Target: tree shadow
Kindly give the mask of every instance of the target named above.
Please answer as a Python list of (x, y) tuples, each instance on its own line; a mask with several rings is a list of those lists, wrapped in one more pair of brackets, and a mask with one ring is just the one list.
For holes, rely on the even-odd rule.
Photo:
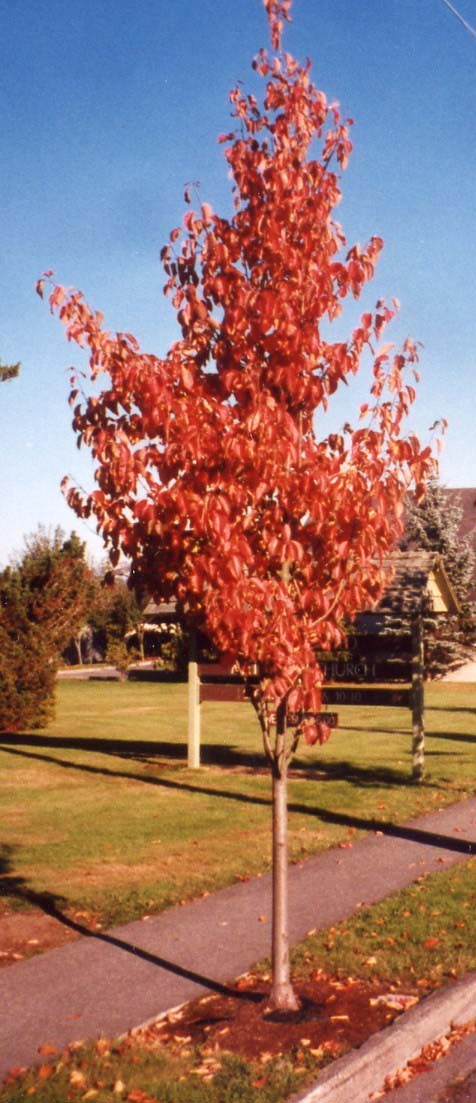
[(473, 744), (476, 743), (476, 734), (475, 736), (460, 732), (450, 733), (427, 731), (427, 738), (459, 742), (465, 742)]
[[(351, 827), (364, 831), (378, 831), (385, 836), (402, 838), (469, 855), (476, 854), (476, 841), (466, 841), (408, 825), (398, 825), (373, 817), (340, 812), (290, 799), (288, 803), (288, 811), (316, 818), (322, 822), (340, 826)], [(93, 774), (127, 779), (162, 788), (199, 795), (211, 796), (240, 803), (271, 808), (271, 797), (226, 790), (200, 784), (193, 784), (183, 779), (179, 780), (130, 773), (64, 760), (51, 756), (36, 754), (0, 745), (0, 750), (34, 760), (39, 759), (58, 766)], [(319, 764), (326, 767), (327, 777), (333, 776), (347, 778), (351, 772), (356, 785), (362, 786), (362, 775), (375, 775), (372, 784), (391, 787), (395, 785), (413, 787), (414, 783), (410, 777), (402, 777), (393, 769), (359, 768), (353, 763), (343, 762)], [(419, 782), (419, 788), (436, 788), (429, 781)], [(389, 778), (388, 782), (382, 781), (386, 774)], [(436, 755), (450, 752), (432, 752)]]
[[(76, 750), (86, 753), (95, 753), (144, 765), (159, 766), (169, 769), (175, 765), (180, 769), (187, 756), (187, 744), (168, 741), (118, 740), (95, 737), (62, 738), (27, 734), (1, 734), (0, 748), (7, 752), (58, 764), (65, 768), (81, 770), (87, 772), (127, 778), (152, 784), (158, 783), (159, 778), (148, 775), (134, 774), (64, 759), (55, 756), (18, 750), (20, 747), (45, 748), (53, 750)], [(317, 757), (312, 763), (296, 754), (289, 770), (290, 780), (298, 779), (314, 781), (347, 780), (349, 784), (370, 787), (413, 785), (411, 777), (402, 769), (385, 765), (365, 766), (344, 758), (330, 761)], [(216, 766), (232, 771), (269, 775), (269, 767), (263, 752), (248, 751), (229, 745), (202, 743), (200, 747), (200, 759), (203, 766)], [(379, 727), (367, 731), (382, 731)], [(166, 780), (160, 779), (161, 783), (167, 784)]]
[(38, 892), (32, 889), (24, 878), (14, 871), (13, 864), (14, 847), (2, 843), (0, 847), (0, 896), (8, 896), (34, 906), (79, 935), (106, 943), (177, 976), (191, 981), (219, 994), (253, 1002), (262, 1002), (262, 994), (241, 990), (229, 985), (223, 984), (209, 977), (150, 952), (113, 934), (90, 929), (67, 914), (67, 902), (64, 897), (50, 892)]
[[(411, 737), (410, 728), (400, 729), (392, 727), (387, 729), (381, 726), (375, 726), (368, 724), (361, 726), (354, 725), (350, 727), (339, 724), (339, 732), (347, 731), (372, 734), (371, 733), (379, 734), (390, 737), (395, 736), (406, 736), (410, 741)], [(456, 733), (448, 733), (441, 737), (449, 739), (454, 738), (456, 742), (465, 740), (476, 742), (476, 736), (467, 735), (466, 733), (454, 732)], [(440, 737), (440, 733), (433, 731), (430, 727), (427, 719), (425, 735), (427, 739)]]
[(92, 736), (78, 737), (56, 737), (43, 734), (32, 734), (28, 732), (14, 733), (9, 732), (0, 734), (0, 739), (3, 744), (10, 746), (25, 746), (53, 748), (108, 754), (128, 758), (139, 758), (160, 755), (165, 757), (184, 758), (187, 753), (186, 745), (169, 741), (131, 740), (110, 739)]
[[(53, 750), (76, 750), (81, 752), (102, 754), (110, 757), (143, 764), (156, 765), (158, 759), (163, 760), (164, 767), (181, 766), (187, 756), (187, 748), (185, 744), (162, 741), (120, 740), (102, 739), (97, 737), (85, 738), (59, 738), (25, 734), (1, 735), (1, 749), (12, 753), (55, 763), (64, 767), (94, 773), (101, 773), (154, 783), (157, 779), (142, 775), (135, 775), (51, 756), (19, 750), (20, 747), (38, 748), (39, 752), (46, 748)], [(375, 784), (405, 784), (408, 780), (403, 772), (389, 767), (362, 767), (344, 760), (328, 763), (318, 759), (312, 763), (296, 755), (290, 770), (290, 777), (294, 776), (309, 780), (342, 779), (346, 778), (350, 783)], [(200, 749), (201, 763), (205, 766), (216, 766), (231, 770), (268, 774), (269, 769), (263, 752), (248, 752), (232, 746), (202, 743)]]
[[(26, 746), (66, 750), (77, 750), (82, 752), (103, 754), (124, 759), (133, 759), (145, 762), (161, 758), (169, 765), (171, 759), (182, 763), (187, 757), (187, 746), (185, 742), (118, 739), (95, 737), (56, 737), (26, 733), (1, 733), (0, 739), (5, 748), (10, 747)], [(201, 759), (204, 765), (214, 765), (232, 767), (245, 767), (253, 769), (267, 768), (263, 752), (244, 751), (223, 745), (202, 743), (200, 749)]]
[(346, 725), (340, 722), (336, 733), (347, 732), (352, 732), (364, 734), (371, 733), (376, 733), (388, 736), (398, 735), (407, 737), (411, 737), (411, 730), (410, 725), (400, 728), (392, 726), (386, 727), (382, 725), (370, 725), (370, 723)]
[[(87, 753), (92, 752), (150, 767), (181, 770), (188, 751), (184, 744), (127, 740), (104, 740), (96, 737), (80, 739), (62, 739), (32, 735), (1, 736), (0, 750), (19, 756), (57, 765), (67, 769), (98, 775), (115, 777), (194, 792), (206, 792), (252, 803), (260, 803), (260, 798), (211, 789), (205, 790), (184, 780), (176, 782), (159, 774), (137, 773), (65, 759), (57, 756), (19, 749), (19, 746), (58, 749), (75, 749)], [(345, 758), (329, 761), (318, 758), (312, 763), (296, 756), (289, 770), (289, 782), (300, 780), (317, 782), (346, 781), (349, 785), (361, 788), (389, 788), (414, 787), (414, 782), (407, 770), (381, 765), (361, 765)], [(269, 777), (269, 768), (263, 753), (246, 752), (228, 745), (202, 744), (200, 749), (201, 765), (206, 766), (218, 766), (224, 769)], [(454, 752), (426, 750), (427, 756), (454, 757)], [(426, 778), (424, 787), (432, 789), (437, 786)], [(269, 803), (266, 798), (262, 803)]]
[(464, 706), (454, 706), (446, 707), (439, 705), (432, 704), (425, 707), (425, 712), (430, 712), (461, 713), (465, 713), (476, 714), (476, 707)]

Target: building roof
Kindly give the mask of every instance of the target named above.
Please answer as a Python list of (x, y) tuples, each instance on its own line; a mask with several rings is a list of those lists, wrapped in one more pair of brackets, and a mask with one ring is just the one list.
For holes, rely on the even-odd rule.
[[(375, 610), (358, 615), (355, 626), (361, 631), (378, 631), (388, 625), (389, 620), (404, 616), (411, 616), (423, 608), (439, 613), (455, 613), (459, 607), (457, 599), (444, 567), (442, 559), (437, 553), (419, 550), (402, 552), (397, 551), (387, 557), (386, 564), (389, 582), (384, 596)], [(174, 622), (177, 618), (175, 602), (161, 603), (149, 602), (143, 611), (144, 622)]]
[(426, 607), (436, 613), (453, 613), (458, 611), (459, 603), (445, 569), (442, 557), (436, 553), (419, 549), (405, 552), (398, 551), (389, 556), (387, 561), (390, 577), (388, 586), (379, 607), (382, 609), (398, 607), (417, 611), (424, 601)]
[(459, 603), (445, 569), (442, 557), (437, 553), (421, 550), (397, 551), (388, 556), (385, 564), (388, 571), (388, 585), (382, 598), (375, 610), (358, 615), (355, 623), (359, 632), (379, 632), (391, 628), (391, 624), (403, 617), (408, 618), (423, 610), (441, 614), (458, 612)]
[(170, 602), (155, 603), (154, 601), (150, 600), (144, 608), (143, 615), (145, 621), (155, 620), (158, 618), (165, 622), (176, 620), (176, 604), (174, 601)]

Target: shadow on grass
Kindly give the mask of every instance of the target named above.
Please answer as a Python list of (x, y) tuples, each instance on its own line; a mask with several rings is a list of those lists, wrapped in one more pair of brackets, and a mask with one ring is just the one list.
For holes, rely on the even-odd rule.
[[(92, 737), (61, 738), (25, 733), (1, 733), (0, 738), (2, 744), (10, 746), (26, 746), (67, 750), (76, 750), (88, 753), (98, 753), (126, 759), (133, 759), (146, 762), (157, 758), (183, 760), (187, 758), (187, 744), (183, 742), (119, 739)], [(204, 764), (209, 765), (243, 766), (253, 768), (265, 767), (264, 753), (241, 752), (219, 744), (201, 744), (201, 757)]]
[(472, 744), (476, 743), (476, 735), (469, 735), (465, 733), (455, 733), (427, 731), (427, 739), (440, 739), (450, 741), (473, 743)]
[(434, 712), (457, 713), (469, 713), (472, 715), (476, 714), (476, 707), (466, 706), (456, 706), (452, 705), (448, 707), (432, 704), (426, 704), (425, 709), (426, 712)]
[(262, 1002), (262, 994), (241, 990), (221, 983), (193, 970), (188, 969), (148, 951), (113, 934), (90, 929), (67, 914), (67, 902), (64, 897), (48, 892), (37, 892), (29, 887), (25, 879), (13, 870), (13, 860), (14, 848), (7, 845), (0, 845), (0, 896), (7, 896), (36, 907), (79, 935), (104, 942), (177, 976), (191, 981), (209, 990), (220, 994), (254, 1002)]
[[(402, 736), (411, 738), (411, 733), (409, 728), (390, 728), (386, 729), (381, 726), (375, 726), (367, 724), (361, 726), (354, 723), (351, 728), (339, 723), (338, 732), (346, 732), (374, 734), (379, 734), (390, 738), (394, 736)], [(461, 741), (476, 742), (476, 735), (471, 735), (461, 732), (451, 732), (443, 734), (432, 730), (427, 721), (425, 734), (427, 739), (434, 738), (444, 738), (449, 740), (454, 739), (456, 742)]]
[[(476, 841), (467, 841), (416, 827), (411, 824), (399, 825), (375, 818), (334, 811), (314, 805), (289, 800), (287, 811), (314, 817), (322, 822), (367, 831), (379, 831), (385, 836), (404, 839), (468, 855), (476, 854)], [(29, 759), (45, 761), (54, 765), (91, 774), (130, 780), (162, 788), (199, 795), (204, 795), (246, 804), (259, 805), (271, 808), (271, 798), (253, 794), (225, 790), (182, 780), (116, 771), (107, 768), (77, 763), (46, 755), (41, 755), (0, 744), (0, 750)], [(338, 763), (319, 763), (319, 771), (325, 769), (327, 777), (349, 778), (361, 787), (363, 775), (369, 784), (383, 786), (414, 786), (411, 779), (390, 768), (360, 768), (349, 762), (342, 761)], [(427, 782), (422, 782), (419, 787), (434, 788)]]
[[(193, 792), (202, 791), (198, 786), (182, 781), (178, 782), (148, 773), (135, 773), (61, 758), (56, 755), (40, 753), (43, 747), (53, 750), (75, 749), (86, 752), (101, 753), (109, 757), (134, 761), (145, 766), (169, 769), (180, 765), (187, 756), (186, 746), (172, 743), (154, 743), (137, 741), (87, 740), (61, 740), (28, 735), (7, 736), (1, 735), (0, 750), (14, 755), (57, 765), (65, 768), (92, 774), (124, 778), (153, 785), (160, 785), (188, 790)], [(343, 780), (360, 787), (385, 787), (414, 785), (407, 773), (394, 767), (378, 766), (362, 766), (349, 760), (328, 761), (320, 759), (311, 764), (296, 757), (289, 771), (289, 780), (328, 781)], [(201, 761), (204, 766), (217, 766), (230, 769), (237, 768), (247, 773), (270, 775), (264, 754), (242, 752), (232, 747), (203, 743), (200, 749)], [(252, 796), (229, 793), (211, 789), (211, 793), (252, 802), (256, 799)], [(38, 751), (20, 749), (20, 747), (38, 747)], [(165, 759), (158, 764), (156, 759)]]
[[(122, 740), (91, 738), (61, 738), (23, 734), (1, 734), (0, 739), (0, 749), (56, 763), (65, 767), (129, 778), (152, 783), (157, 780), (149, 776), (129, 774), (91, 765), (19, 750), (20, 747), (57, 750), (75, 750), (86, 753), (103, 754), (110, 757), (152, 766), (162, 765), (168, 768), (174, 765), (181, 765), (187, 757), (187, 744), (162, 741)], [(367, 785), (400, 785), (408, 783), (408, 776), (401, 770), (383, 766), (360, 766), (354, 762), (343, 760), (329, 762), (319, 759), (313, 763), (295, 756), (289, 775), (311, 780), (347, 780), (350, 784)], [(263, 752), (247, 752), (228, 745), (201, 743), (200, 751), (201, 763), (205, 766), (216, 766), (232, 770), (240, 770), (268, 775), (268, 766)]]
[(406, 727), (385, 727), (382, 725), (371, 725), (366, 720), (363, 724), (355, 723), (348, 725), (339, 721), (337, 730), (337, 734), (347, 732), (363, 734), (374, 733), (389, 737), (398, 736), (410, 737), (411, 733), (410, 726)]

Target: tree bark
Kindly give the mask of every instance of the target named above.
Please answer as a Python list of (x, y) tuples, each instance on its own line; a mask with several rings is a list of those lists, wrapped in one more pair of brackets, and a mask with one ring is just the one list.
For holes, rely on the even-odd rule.
[(136, 624), (135, 626), (137, 637), (140, 657), (141, 661), (145, 661), (144, 640), (144, 631), (140, 624)]
[(287, 832), (287, 764), (285, 752), (286, 722), (286, 702), (278, 708), (276, 746), (276, 755), (273, 765), (273, 865), (272, 888), (273, 892), (272, 911), (272, 985), (270, 997), (270, 1005), (273, 1010), (285, 1012), (298, 1010), (299, 1004), (290, 981), (288, 901), (288, 855)]

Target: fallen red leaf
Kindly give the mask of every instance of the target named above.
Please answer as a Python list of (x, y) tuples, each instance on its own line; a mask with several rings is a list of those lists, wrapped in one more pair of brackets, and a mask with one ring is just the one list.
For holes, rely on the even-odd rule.
[(48, 1064), (49, 1065), (41, 1065), (38, 1070), (38, 1078), (42, 1080), (49, 1079), (54, 1071), (53, 1066)]
[(14, 1067), (8, 1071), (5, 1081), (6, 1086), (11, 1086), (15, 1081), (21, 1078), (25, 1075), (26, 1071), (26, 1067)]
[(55, 1055), (57, 1051), (55, 1046), (51, 1044), (45, 1043), (39, 1047), (38, 1052), (39, 1054), (44, 1056), (49, 1055)]

